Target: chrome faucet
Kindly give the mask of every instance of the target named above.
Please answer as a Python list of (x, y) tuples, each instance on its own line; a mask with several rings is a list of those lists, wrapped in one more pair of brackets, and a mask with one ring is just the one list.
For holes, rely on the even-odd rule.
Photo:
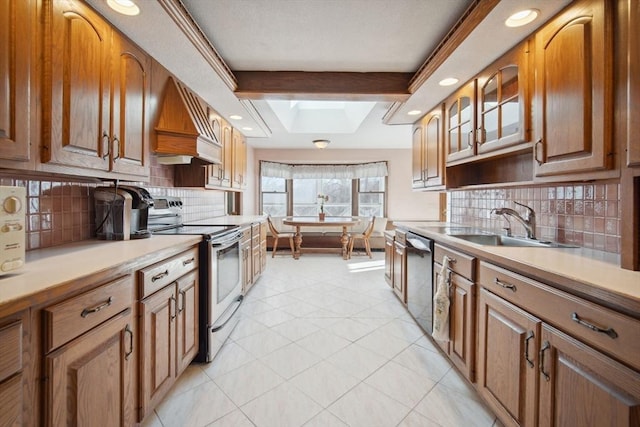
[(530, 239), (536, 239), (535, 230), (536, 232), (536, 219), (534, 210), (528, 206), (514, 201), (514, 203), (527, 209), (527, 212), (523, 218), (517, 211), (510, 208), (495, 208), (490, 211), (497, 215), (502, 215), (508, 222), (508, 216), (511, 216), (523, 225), (526, 231), (527, 236), (526, 237)]

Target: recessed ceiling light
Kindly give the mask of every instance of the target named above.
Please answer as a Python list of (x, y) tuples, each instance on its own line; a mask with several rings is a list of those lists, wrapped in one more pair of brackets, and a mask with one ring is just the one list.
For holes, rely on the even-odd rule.
[(242, 116), (238, 115), (229, 115), (230, 119), (235, 120), (241, 120), (242, 118)]
[(251, 131), (254, 129), (251, 127), (243, 127), (242, 129), (246, 131)]
[(455, 84), (458, 83), (459, 80), (456, 78), (446, 78), (442, 80), (439, 83), (440, 86), (450, 86)]
[(533, 21), (538, 17), (539, 13), (538, 9), (526, 9), (513, 14), (504, 22), (507, 27), (518, 27), (523, 26)]
[(412, 110), (408, 112), (407, 115), (413, 116), (416, 115), (418, 115), (423, 111), (419, 110)]
[(122, 14), (130, 16), (134, 16), (139, 14), (140, 10), (138, 6), (131, 0), (107, 0), (107, 4), (115, 11)]

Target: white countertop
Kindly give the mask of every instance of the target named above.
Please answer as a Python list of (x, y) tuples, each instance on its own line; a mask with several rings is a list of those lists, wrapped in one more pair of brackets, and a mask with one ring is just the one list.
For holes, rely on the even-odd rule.
[(207, 219), (200, 220), (189, 222), (189, 224), (203, 225), (222, 226), (226, 225), (230, 226), (239, 225), (249, 224), (261, 221), (266, 221), (267, 215), (228, 215), (226, 216), (214, 217)]
[(186, 235), (170, 236), (154, 235), (146, 239), (123, 241), (88, 240), (80, 242), (27, 252), (27, 260), (25, 266), (20, 270), (14, 273), (0, 276), (0, 306), (11, 303), (73, 280), (96, 273), (107, 270), (164, 249), (177, 245), (183, 246), (194, 245), (201, 241), (201, 236)]
[(636, 305), (640, 305), (640, 272), (623, 269), (619, 266), (619, 255), (583, 248), (554, 248), (494, 246), (477, 244), (450, 236), (442, 232), (442, 226), (449, 226), (454, 227), (458, 225), (438, 222), (398, 222), (394, 225), (437, 240), (442, 243), (450, 244), (477, 255), (490, 261), (501, 260), (504, 265), (513, 265), (513, 269), (522, 270), (528, 273), (532, 273), (536, 270), (543, 271), (545, 275), (555, 276), (559, 282), (571, 283), (573, 289), (580, 291), (579, 285), (582, 284), (593, 289), (584, 289), (584, 293), (595, 294), (600, 290), (606, 293), (633, 300)]

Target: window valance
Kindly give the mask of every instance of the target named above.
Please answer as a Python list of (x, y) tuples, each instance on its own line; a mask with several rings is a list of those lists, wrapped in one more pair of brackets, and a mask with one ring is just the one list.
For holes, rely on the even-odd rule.
[(387, 161), (354, 164), (290, 164), (261, 161), (261, 175), (265, 177), (273, 177), (289, 179), (329, 179), (333, 178), (350, 179), (383, 177), (388, 175)]

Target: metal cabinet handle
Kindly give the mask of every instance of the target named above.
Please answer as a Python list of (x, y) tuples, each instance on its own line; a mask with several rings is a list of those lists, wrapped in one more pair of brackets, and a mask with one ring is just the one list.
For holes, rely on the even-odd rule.
[(576, 312), (573, 312), (571, 317), (573, 321), (590, 329), (596, 332), (607, 334), (610, 338), (614, 339), (618, 337), (617, 333), (614, 329), (610, 327), (604, 328), (588, 322), (580, 318)]
[(512, 284), (505, 282), (504, 282), (500, 280), (496, 277), (494, 280), (494, 283), (506, 289), (510, 289), (511, 291), (516, 292), (517, 290), (516, 286)]
[[(171, 314), (170, 319), (171, 323), (172, 322), (176, 319), (177, 315), (177, 301), (176, 297), (172, 295), (170, 298), (170, 300), (174, 303), (172, 304), (173, 308), (173, 314)], [(171, 311), (171, 306), (170, 309)]]
[(180, 290), (182, 291), (179, 291), (179, 300), (177, 301), (181, 302), (178, 304), (178, 314), (181, 314), (184, 310), (186, 296), (186, 292), (184, 290)]
[(544, 352), (550, 348), (550, 344), (548, 341), (544, 341), (542, 348), (540, 350), (539, 355), (540, 361), (539, 370), (541, 374), (542, 374), (546, 381), (550, 381), (550, 377), (544, 370)]
[(469, 131), (467, 138), (467, 143), (468, 147), (473, 147), (474, 143), (473, 142), (473, 131)]
[(98, 312), (103, 309), (111, 305), (113, 301), (113, 297), (109, 297), (108, 300), (94, 307), (82, 309), (84, 310), (81, 313), (81, 317), (85, 318), (86, 317), (90, 314)]
[(104, 131), (102, 136), (104, 153), (102, 156), (102, 159), (105, 159), (109, 157), (110, 153), (109, 137), (108, 132)]
[(127, 324), (125, 328), (125, 334), (129, 334), (129, 351), (125, 351), (125, 360), (128, 360), (134, 350), (134, 336), (129, 324)]
[(542, 145), (542, 138), (541, 138), (537, 140), (534, 145), (534, 158), (539, 166), (543, 164), (543, 161), (539, 159), (538, 154), (538, 146), (542, 146), (543, 149), (545, 148)]
[(113, 139), (114, 152), (114, 156), (113, 161), (115, 161), (120, 158), (120, 142), (117, 136), (114, 136)]
[(195, 260), (195, 258), (193, 257), (187, 260), (183, 260), (182, 264), (184, 265), (182, 266), (186, 266), (194, 262)]
[(169, 275), (168, 269), (152, 277), (151, 281), (154, 282), (161, 279)]
[(532, 368), (534, 367), (534, 363), (529, 357), (529, 341), (534, 338), (534, 332), (530, 330), (525, 340), (525, 344), (524, 357), (528, 365)]

